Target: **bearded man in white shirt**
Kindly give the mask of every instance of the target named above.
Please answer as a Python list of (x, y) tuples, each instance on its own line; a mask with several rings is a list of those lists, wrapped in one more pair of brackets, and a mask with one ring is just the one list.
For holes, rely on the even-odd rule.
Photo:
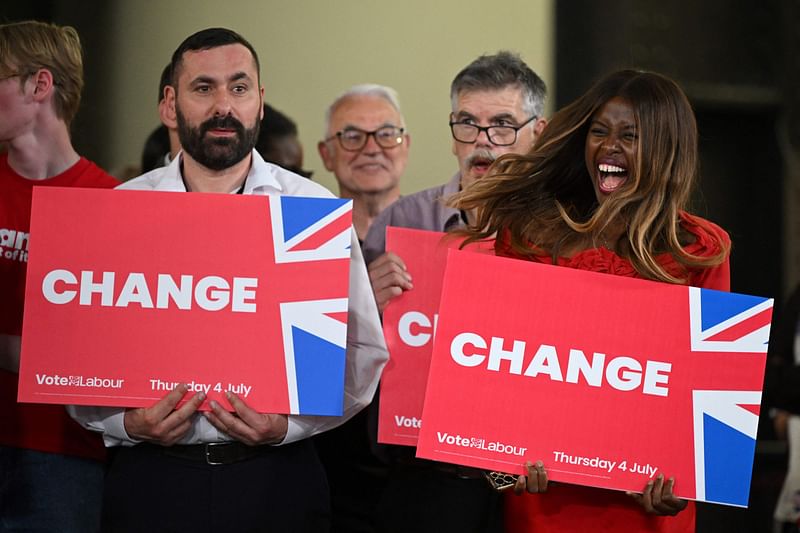
[[(329, 527), (329, 498), (326, 477), (308, 437), (341, 424), (369, 403), (388, 356), (360, 249), (352, 236), (344, 415), (340, 417), (316, 417), (258, 413), (233, 392), (227, 395), (234, 412), (228, 412), (212, 400), (210, 411), (202, 415), (196, 411), (205, 398), (203, 392), (188, 396), (185, 405), (176, 406), (188, 394), (185, 384), (177, 387), (150, 408), (130, 409), (71, 407), (71, 414), (87, 428), (102, 432), (107, 446), (117, 446), (106, 481), (103, 515), (103, 530), (124, 531), (326, 531)], [(334, 197), (327, 189), (309, 180), (263, 161), (254, 148), (263, 111), (263, 89), (260, 85), (258, 56), (250, 43), (230, 29), (205, 29), (187, 38), (172, 55), (172, 82), (165, 90), (165, 125), (177, 128), (183, 150), (168, 167), (156, 169), (125, 184), (120, 188), (161, 191)]]

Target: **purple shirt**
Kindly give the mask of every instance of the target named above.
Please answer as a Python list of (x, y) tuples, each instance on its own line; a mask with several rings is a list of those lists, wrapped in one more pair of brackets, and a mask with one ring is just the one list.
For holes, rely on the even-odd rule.
[(365, 261), (367, 265), (385, 252), (386, 234), (386, 227), (391, 226), (444, 232), (464, 225), (463, 219), (459, 210), (449, 207), (445, 203), (448, 198), (460, 190), (460, 173), (456, 173), (446, 184), (417, 192), (399, 199), (381, 212), (371, 225), (362, 247)]

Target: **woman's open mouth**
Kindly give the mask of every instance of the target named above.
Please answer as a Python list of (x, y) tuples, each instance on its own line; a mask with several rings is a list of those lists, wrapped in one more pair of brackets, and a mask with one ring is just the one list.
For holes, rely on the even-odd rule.
[(616, 165), (604, 163), (600, 163), (597, 167), (598, 171), (598, 187), (600, 191), (607, 194), (613, 192), (625, 183), (628, 177), (628, 170), (622, 167)]

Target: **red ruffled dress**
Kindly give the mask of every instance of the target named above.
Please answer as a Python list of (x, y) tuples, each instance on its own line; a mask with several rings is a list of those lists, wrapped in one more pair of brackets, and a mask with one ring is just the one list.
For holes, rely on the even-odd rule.
[[(552, 484), (546, 494), (526, 494), (519, 496), (509, 492), (505, 500), (505, 520), (507, 532), (557, 533), (590, 531), (599, 532), (694, 532), (696, 511), (694, 503), (690, 501), (687, 508), (674, 517), (662, 517), (648, 514), (629, 496), (623, 492), (566, 484)], [(641, 278), (630, 262), (603, 247), (583, 251), (569, 258), (558, 258), (557, 265), (590, 271), (637, 278)], [(681, 226), (695, 237), (695, 242), (685, 247), (686, 251), (696, 256), (708, 257), (718, 254), (721, 245), (730, 247), (730, 239), (726, 232), (711, 222), (687, 213), (681, 213)], [(728, 258), (716, 267), (689, 270), (689, 285), (727, 291), (731, 288)], [(497, 255), (553, 264), (550, 257), (523, 257), (511, 250), (507, 233), (496, 241), (495, 250)], [(671, 274), (684, 277), (683, 268), (668, 253), (657, 257), (658, 261)]]

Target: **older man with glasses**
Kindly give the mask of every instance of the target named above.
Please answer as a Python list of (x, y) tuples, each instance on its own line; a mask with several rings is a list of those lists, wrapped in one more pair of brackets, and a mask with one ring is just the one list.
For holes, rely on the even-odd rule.
[[(385, 253), (385, 234), (387, 225), (436, 231), (449, 231), (473, 220), (474, 213), (460, 211), (445, 205), (447, 198), (482, 177), (493, 161), (502, 154), (527, 152), (546, 125), (543, 117), (546, 88), (544, 82), (516, 54), (503, 51), (493, 55), (481, 56), (458, 73), (451, 85), (451, 110), (449, 122), (453, 139), (453, 151), (460, 169), (446, 184), (403, 197), (382, 212), (372, 224), (363, 247), (375, 296), (381, 311), (393, 297), (413, 288), (402, 258), (392, 253)], [(385, 446), (379, 448), (381, 455), (391, 463), (391, 472), (374, 516), (374, 530), (382, 533), (407, 531), (426, 532), (451, 531), (482, 533), (503, 531), (499, 494), (492, 491), (480, 473), (470, 469), (415, 459), (413, 447)], [(375, 401), (370, 410), (375, 411)]]
[[(410, 141), (396, 91), (388, 87), (372, 84), (352, 86), (333, 101), (326, 113), (324, 138), (317, 146), (325, 168), (333, 173), (339, 185), (340, 197), (353, 199), (353, 222), (359, 241), (363, 241), (373, 220), (400, 196), (399, 180), (405, 169), (408, 157)], [(313, 438), (327, 475), (331, 494), (332, 532), (357, 533), (371, 531), (371, 512), (377, 502), (388, 473), (386, 468), (370, 451), (367, 411), (364, 410), (340, 427)]]
[(452, 150), (458, 161), (459, 170), (446, 184), (406, 196), (386, 210), (374, 221), (363, 247), (377, 301), (382, 311), (391, 298), (412, 287), (401, 258), (385, 251), (385, 232), (387, 226), (392, 226), (439, 231), (447, 231), (461, 226), (472, 219), (473, 213), (461, 211), (445, 206), (446, 199), (481, 177), (497, 157), (506, 153), (523, 153), (528, 151), (547, 122), (543, 116), (546, 87), (540, 77), (525, 64), (519, 56), (506, 50), (496, 54), (481, 56), (458, 73), (451, 85), (451, 101), (450, 126), (453, 139)]
[(408, 158), (410, 138), (406, 130), (396, 91), (388, 87), (371, 84), (352, 86), (331, 104), (326, 114), (325, 138), (317, 146), (326, 169), (333, 173), (339, 185), (340, 197), (353, 199), (353, 223), (360, 242), (364, 239), (371, 224), (381, 211), (398, 199), (400, 195), (399, 180), (405, 169)]

